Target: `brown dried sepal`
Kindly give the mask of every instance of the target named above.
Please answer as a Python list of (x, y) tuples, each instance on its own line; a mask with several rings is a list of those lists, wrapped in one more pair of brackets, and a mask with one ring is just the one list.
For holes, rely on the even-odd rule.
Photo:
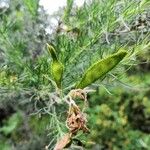
[(71, 106), (71, 107), (68, 113), (67, 121), (67, 125), (71, 133), (75, 134), (80, 130), (82, 130), (84, 132), (89, 132), (89, 130), (86, 126), (86, 121), (87, 123), (86, 117), (80, 110), (77, 106)]
[(54, 150), (63, 150), (63, 147), (64, 149), (67, 145), (71, 144), (71, 140), (72, 134), (70, 133), (65, 134), (58, 142), (57, 142), (55, 147)]
[(79, 98), (86, 101), (87, 95), (87, 93), (81, 89), (75, 89), (77, 90), (72, 90), (70, 93), (70, 95), (73, 99), (78, 98)]

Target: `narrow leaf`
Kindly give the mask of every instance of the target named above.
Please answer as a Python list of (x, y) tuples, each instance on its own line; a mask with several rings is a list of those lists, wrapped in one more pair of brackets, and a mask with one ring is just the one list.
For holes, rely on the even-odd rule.
[(33, 1), (29, 0), (24, 0), (24, 2), (28, 9), (31, 14), (35, 17), (37, 13), (38, 9), (39, 0), (31, 0)]
[(76, 88), (78, 88), (82, 89), (86, 87), (94, 82), (99, 79), (105, 76), (107, 72), (108, 73), (111, 70), (124, 58), (127, 53), (125, 50), (122, 50), (118, 52), (114, 54), (113, 54), (108, 57), (104, 59), (100, 60), (94, 64), (88, 69), (87, 70), (81, 79), (76, 85)]
[(70, 14), (71, 12), (72, 6), (73, 8), (73, 2), (75, 1), (71, 0), (67, 0), (67, 5), (64, 13), (63, 20), (67, 23), (68, 23)]

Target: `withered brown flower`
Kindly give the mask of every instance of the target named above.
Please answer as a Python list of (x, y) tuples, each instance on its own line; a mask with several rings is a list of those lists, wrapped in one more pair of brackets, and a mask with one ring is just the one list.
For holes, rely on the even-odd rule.
[(75, 106), (74, 105), (70, 106), (71, 108), (69, 110), (67, 120), (67, 125), (71, 133), (75, 134), (78, 132), (76, 131), (83, 130), (83, 132), (89, 132), (89, 130), (86, 126), (87, 119), (86, 118), (85, 114), (81, 112), (78, 106)]

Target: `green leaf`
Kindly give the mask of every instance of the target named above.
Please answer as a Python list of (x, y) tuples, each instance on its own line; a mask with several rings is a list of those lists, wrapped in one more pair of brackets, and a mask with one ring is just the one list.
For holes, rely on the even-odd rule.
[(61, 88), (62, 79), (63, 73), (63, 68), (64, 68), (61, 62), (58, 60), (55, 49), (51, 46), (52, 45), (47, 44), (48, 50), (51, 55), (53, 61), (51, 65), (51, 67), (52, 75), (56, 83), (58, 88)]
[(104, 59), (100, 60), (91, 66), (85, 73), (81, 79), (76, 85), (76, 88), (80, 88), (82, 89), (86, 87), (94, 82), (99, 79), (105, 76), (107, 72), (108, 73), (111, 70), (124, 58), (127, 53), (125, 50), (122, 50)]

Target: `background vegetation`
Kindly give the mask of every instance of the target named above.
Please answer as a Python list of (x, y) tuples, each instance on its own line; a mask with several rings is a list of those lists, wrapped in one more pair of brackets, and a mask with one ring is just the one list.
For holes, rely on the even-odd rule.
[[(76, 137), (79, 141), (73, 144), (71, 149), (80, 149), (84, 146), (84, 149), (103, 150), (149, 150), (150, 144), (150, 62), (150, 4), (149, 0), (98, 0), (88, 1), (80, 8), (75, 5), (72, 0), (68, 0), (66, 8), (61, 9), (52, 16), (46, 15), (38, 0), (31, 1), (27, 0), (18, 1), (14, 0), (6, 1), (2, 0), (0, 3), (0, 150), (30, 150), (53, 149), (56, 142), (59, 137), (66, 133), (65, 121), (68, 108), (58, 97), (55, 102), (52, 97), (57, 97), (55, 90), (55, 86), (51, 72), (51, 58), (47, 52), (46, 43), (51, 43), (56, 49), (58, 57), (64, 65), (63, 88), (63, 94), (66, 94), (78, 80), (87, 68), (96, 61), (109, 55), (117, 51), (122, 48), (128, 52), (128, 55), (117, 67), (107, 74), (104, 80), (99, 80), (90, 87), (97, 91), (88, 95), (88, 108), (86, 112), (88, 115), (88, 126), (90, 129), (90, 134), (79, 133)], [(48, 20), (51, 16), (58, 20), (58, 26), (52, 27)], [(47, 28), (53, 29), (51, 34), (46, 33)]]

